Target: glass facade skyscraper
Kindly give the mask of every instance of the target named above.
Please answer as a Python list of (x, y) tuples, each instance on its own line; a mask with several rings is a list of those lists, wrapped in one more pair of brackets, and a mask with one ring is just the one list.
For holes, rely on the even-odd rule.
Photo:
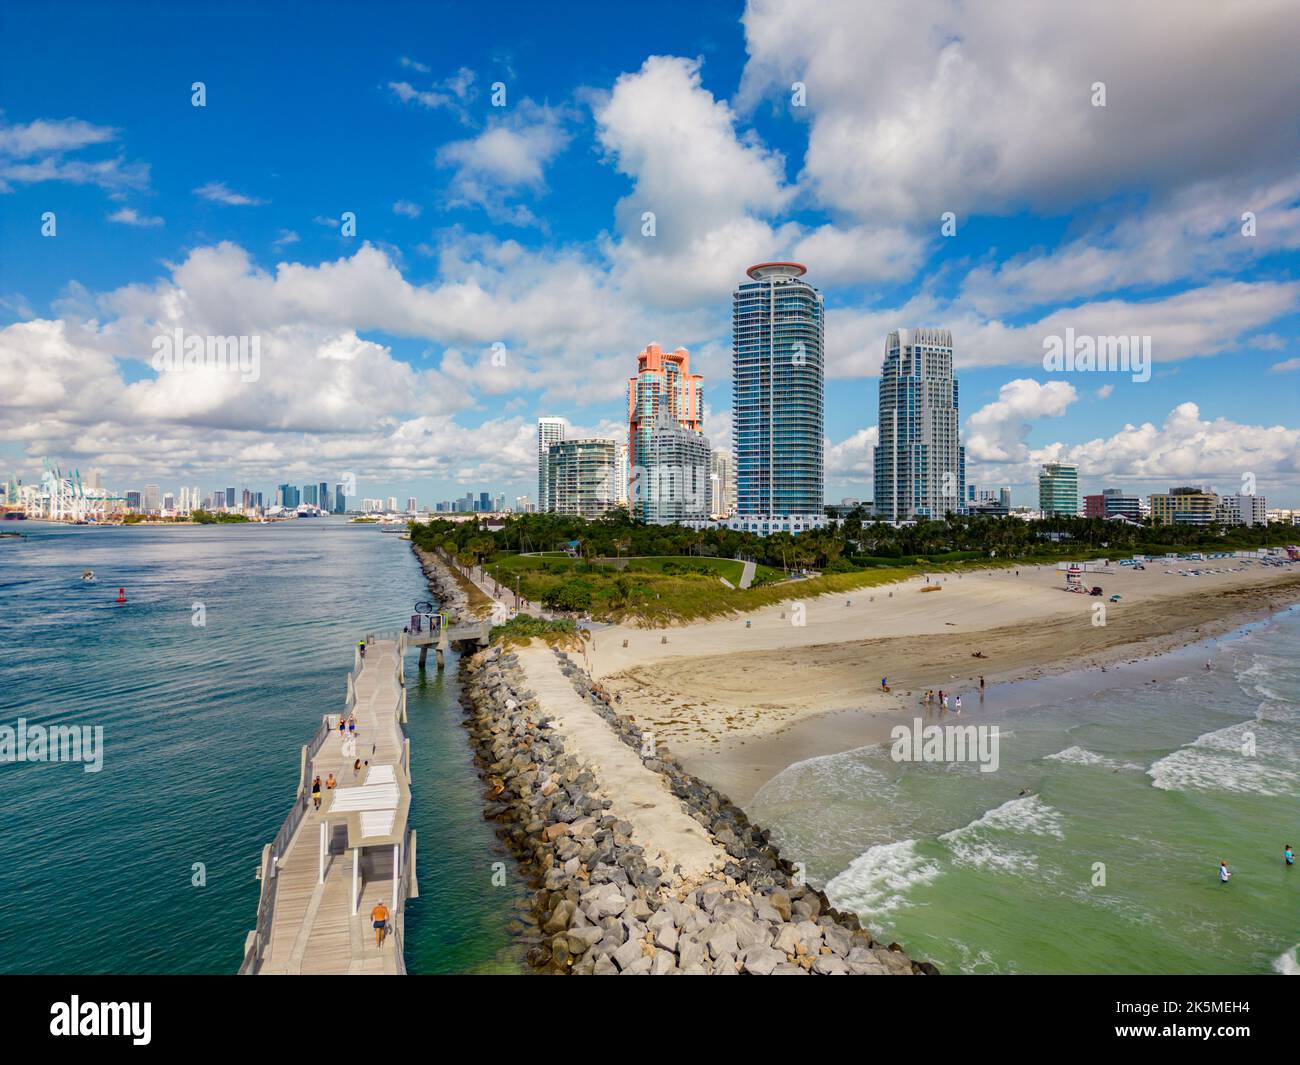
[[(824, 311), (821, 293), (801, 279), (807, 268), (797, 263), (774, 262), (755, 265), (747, 271), (750, 280), (739, 285), (733, 295), (733, 432), (738, 518), (767, 525), (772, 518), (822, 517), (824, 497)], [(788, 520), (771, 526), (797, 531)]]
[(565, 438), (565, 420), (557, 417), (541, 417), (538, 421), (538, 488), (539, 510), (545, 511), (550, 509), (550, 494), (548, 482), (548, 465), (549, 449), (552, 444), (561, 441)]
[(874, 457), (874, 500), (876, 512), (885, 521), (940, 520), (949, 512), (962, 512), (966, 495), (964, 450), (959, 441), (959, 389), (953, 373), (953, 344), (950, 330), (939, 329), (896, 330), (888, 335), (879, 388), (878, 441)]
[(563, 514), (575, 514), (590, 518), (598, 517), (616, 506), (617, 492), (616, 488), (618, 443), (612, 440), (589, 438), (557, 441), (548, 448), (547, 459), (548, 511)]
[(1073, 517), (1079, 515), (1080, 501), (1077, 464), (1063, 463), (1046, 463), (1039, 468), (1039, 505), (1044, 517), (1066, 516)]

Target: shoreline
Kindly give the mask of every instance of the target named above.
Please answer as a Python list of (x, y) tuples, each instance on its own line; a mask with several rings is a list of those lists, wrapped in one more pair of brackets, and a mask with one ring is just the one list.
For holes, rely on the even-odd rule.
[[(986, 682), (985, 698), (1005, 707), (1014, 687), (1019, 694), (1045, 683), (1052, 690), (1016, 705), (1036, 705), (1061, 690), (1075, 694), (1133, 682), (1135, 664), (1155, 673), (1169, 656), (1279, 614), (1300, 602), (1300, 575), (1288, 573), (1277, 579), (1247, 580), (1205, 597), (1190, 590), (1140, 599), (1124, 611), (1126, 623), (1097, 627), (1077, 612), (1032, 616), (1016, 623), (969, 631), (951, 603), (932, 612), (928, 632), (784, 647), (777, 653), (737, 650), (725, 654), (669, 656), (661, 644), (659, 661), (629, 669), (614, 669), (621, 647), (594, 655), (595, 675), (621, 699), (620, 708), (669, 745), (684, 768), (719, 788), (744, 809), (766, 782), (794, 763), (888, 740), (891, 727), (917, 713), (935, 712), (920, 702), (927, 688), (963, 695), (968, 720), (978, 720), (980, 670)], [(992, 650), (987, 659), (971, 660), (969, 646)], [(954, 626), (947, 616), (960, 618), (958, 632), (939, 632), (936, 628)], [(891, 693), (879, 690), (881, 674), (890, 676)], [(659, 630), (685, 644), (680, 631)]]
[[(1062, 701), (1104, 690), (1165, 682), (1184, 676), (1220, 644), (1240, 638), (1297, 609), (1298, 603), (1278, 609), (1225, 620), (1221, 632), (1192, 634), (1194, 638), (1165, 647), (1138, 650), (1131, 656), (1117, 653), (1111, 661), (1086, 668), (1044, 669), (996, 681), (987, 687), (984, 699), (966, 703), (964, 716), (944, 715), (948, 723), (979, 724), (981, 709), (1027, 711), (1055, 699)], [(910, 722), (911, 716), (895, 710), (876, 711), (867, 716), (852, 709), (829, 710), (801, 721), (780, 734), (752, 740), (716, 755), (694, 754), (680, 758), (684, 767), (723, 790), (742, 808), (747, 808), (764, 786), (786, 769), (805, 761), (890, 742), (890, 732), (897, 724)], [(933, 718), (937, 707), (914, 705), (915, 716)]]

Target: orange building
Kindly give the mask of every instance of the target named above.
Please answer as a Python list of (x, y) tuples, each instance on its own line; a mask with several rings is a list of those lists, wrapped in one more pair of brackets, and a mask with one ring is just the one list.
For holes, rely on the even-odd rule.
[(637, 357), (637, 375), (629, 379), (627, 394), (629, 431), (628, 440), (629, 451), (628, 464), (633, 477), (638, 466), (643, 466), (649, 437), (659, 413), (662, 408), (683, 427), (699, 433), (703, 431), (703, 376), (690, 372), (688, 350), (681, 348), (665, 353), (658, 344), (649, 344)]

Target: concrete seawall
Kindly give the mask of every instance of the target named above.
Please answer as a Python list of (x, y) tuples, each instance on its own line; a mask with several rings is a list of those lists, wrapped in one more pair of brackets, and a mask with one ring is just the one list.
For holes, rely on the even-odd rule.
[(688, 774), (628, 717), (614, 712), (606, 696), (568, 656), (537, 642), (517, 651), (496, 646), (462, 659), (462, 698), (476, 760), (488, 787), (485, 813), (533, 879), (534, 907), (528, 962), (538, 971), (575, 974), (938, 975), (932, 964), (911, 961), (896, 944), (878, 944), (853, 915), (834, 911), (821, 891), (801, 883), (794, 866), (780, 857), (768, 834), (716, 790)]

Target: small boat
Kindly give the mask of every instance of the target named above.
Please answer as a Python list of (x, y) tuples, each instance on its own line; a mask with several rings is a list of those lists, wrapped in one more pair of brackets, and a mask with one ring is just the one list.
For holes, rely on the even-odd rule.
[(93, 570), (87, 569), (82, 573), (81, 580), (86, 583), (95, 583), (96, 577)]

